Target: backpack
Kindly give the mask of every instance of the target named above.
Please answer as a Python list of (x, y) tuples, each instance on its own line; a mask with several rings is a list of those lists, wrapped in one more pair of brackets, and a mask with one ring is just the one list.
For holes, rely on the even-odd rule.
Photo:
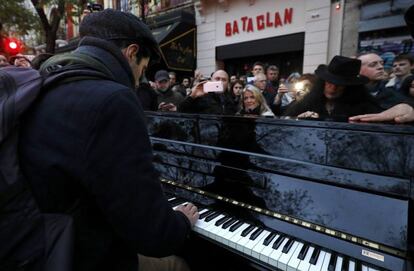
[(18, 151), (19, 133), (19, 122), (22, 115), (50, 85), (70, 81), (88, 79), (107, 78), (103, 73), (88, 69), (64, 68), (55, 73), (51, 72), (47, 76), (43, 76), (35, 69), (8, 66), (0, 69), (0, 215), (0, 271), (5, 270), (51, 270), (68, 271), (72, 270), (73, 244), (74, 237), (73, 226), (73, 213), (77, 208), (76, 204), (66, 213), (58, 213), (50, 214), (42, 213), (22, 172), (19, 163)]

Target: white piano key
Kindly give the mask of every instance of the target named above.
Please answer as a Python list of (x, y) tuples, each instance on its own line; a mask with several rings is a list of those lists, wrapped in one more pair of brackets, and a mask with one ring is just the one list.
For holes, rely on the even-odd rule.
[(288, 263), (287, 270), (290, 271), (296, 271), (299, 264), (301, 260), (299, 259), (298, 258), (300, 252), (304, 244), (300, 242), (295, 252), (292, 256)]
[(198, 208), (199, 215), (200, 214), (201, 214), (205, 211), (209, 209), (205, 208), (201, 207), (202, 208)]
[(226, 239), (225, 241), (224, 236), (229, 232), (229, 228), (225, 229), (222, 228), (221, 225), (220, 226), (216, 226), (216, 231), (215, 229), (214, 236), (212, 238), (217, 241), (224, 244), (226, 243)]
[[(260, 242), (259, 242), (253, 247), (251, 252), (251, 256), (258, 259), (260, 258), (260, 255), (264, 248), (266, 247), (263, 243), (265, 239), (270, 233), (269, 231), (265, 230), (262, 233), (264, 236)], [(270, 247), (270, 244), (269, 245)]]
[(283, 248), (286, 243), (288, 242), (289, 238), (285, 237), (283, 241), (276, 251), (274, 248), (271, 254), (269, 256), (269, 261), (268, 263), (273, 266), (277, 267), (278, 261), (282, 253)]
[(321, 251), (319, 254), (319, 256), (315, 265), (311, 264), (309, 270), (310, 271), (322, 271), (322, 267), (326, 256), (326, 252), (325, 251)]
[(185, 202), (183, 203), (178, 205), (174, 207), (173, 206), (173, 210), (176, 210), (179, 206), (189, 204), (189, 202)]
[(246, 223), (245, 223), (235, 231), (235, 234), (230, 237), (229, 242), (229, 246), (233, 248), (236, 248), (236, 246), (239, 240), (242, 238), (241, 233), (243, 230), (250, 226), (250, 224)]
[(368, 271), (378, 271), (380, 270), (370, 267), (369, 266)]
[(210, 225), (210, 223), (205, 221), (204, 217), (203, 219), (200, 219), (195, 223), (194, 230), (195, 231), (203, 235), (206, 235), (205, 228), (209, 227)]
[(309, 269), (311, 264), (309, 262), (311, 257), (314, 250), (314, 247), (310, 246), (304, 259), (299, 263), (298, 270), (303, 271), (308, 271)]
[(362, 265), (361, 271), (369, 271), (369, 268), (366, 266)]
[(338, 256), (337, 259), (336, 264), (335, 271), (341, 271), (342, 267), (343, 258), (340, 256)]
[(281, 235), (277, 234), (270, 244), (264, 248), (261, 252), (258, 258), (264, 262), (269, 263), (269, 258), (270, 254), (275, 250), (272, 247), (274, 241)]
[(328, 268), (331, 257), (331, 253), (327, 252), (326, 252), (323, 263), (321, 269), (321, 271), (328, 271)]
[(287, 265), (291, 258), (294, 254), (300, 243), (301, 242), (294, 241), (294, 242), (287, 253), (282, 253), (278, 260), (278, 268), (285, 270), (287, 269)]
[(177, 198), (175, 197), (172, 197), (168, 198), (168, 200), (169, 202)]
[(351, 260), (350, 259), (348, 267), (348, 271), (355, 271), (355, 262)]
[(236, 245), (236, 249), (240, 251), (243, 251), (244, 247), (250, 240), (251, 239), (249, 239), (251, 235), (257, 228), (258, 227), (254, 227), (253, 230), (250, 231), (249, 234), (248, 234), (240, 239), (239, 240)]
[(265, 230), (254, 240), (249, 240), (249, 241), (245, 246), (243, 250), (243, 252), (258, 259), (259, 257), (258, 253), (256, 257), (253, 254), (253, 248), (258, 244), (263, 243), (264, 238), (269, 234), (269, 232)]
[(225, 216), (225, 215), (222, 214), (220, 215), (208, 222), (209, 226), (204, 229), (206, 236), (211, 238), (214, 239), (213, 237), (215, 233), (216, 232), (218, 227), (216, 226), (215, 225), (216, 222)]
[[(234, 237), (235, 232), (237, 232), (240, 228), (241, 227), (243, 227), (243, 225), (236, 230), (232, 232), (230, 230), (231, 226), (227, 228), (227, 232), (225, 233), (224, 234), (222, 238), (224, 242), (223, 243), (227, 245), (229, 245), (230, 240), (233, 235)], [(232, 224), (234, 225), (238, 223), (237, 221), (236, 223)]]

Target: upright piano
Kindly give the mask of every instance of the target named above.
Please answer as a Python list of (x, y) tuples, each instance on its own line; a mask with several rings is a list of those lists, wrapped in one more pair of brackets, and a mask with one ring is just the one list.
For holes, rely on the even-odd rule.
[(400, 271), (412, 270), (413, 238), (414, 158), (414, 126), (382, 124), (356, 124), (316, 121), (307, 121), (170, 113), (147, 112), (148, 127), (154, 154), (154, 163), (160, 175), (168, 199), (173, 207), (190, 202), (196, 203), (200, 211), (200, 218), (193, 230), (205, 240), (232, 253), (237, 254), (263, 270), (301, 270), (316, 271), (361, 270), (365, 271), (384, 270)]

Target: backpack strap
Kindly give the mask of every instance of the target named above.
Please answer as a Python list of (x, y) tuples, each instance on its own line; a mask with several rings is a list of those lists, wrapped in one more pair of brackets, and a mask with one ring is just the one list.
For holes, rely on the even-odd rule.
[(73, 66), (60, 68), (59, 71), (51, 73), (45, 76), (43, 84), (43, 87), (46, 89), (52, 85), (56, 85), (56, 83), (60, 84), (83, 80), (97, 80), (102, 79), (111, 80), (107, 75), (99, 71), (95, 70), (86, 69), (82, 66), (83, 67), (75, 67), (78, 65), (71, 65)]

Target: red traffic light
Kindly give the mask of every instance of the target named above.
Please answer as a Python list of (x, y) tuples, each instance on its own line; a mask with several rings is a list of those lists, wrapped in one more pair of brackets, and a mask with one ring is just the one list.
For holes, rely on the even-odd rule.
[(17, 49), (18, 46), (16, 42), (15, 41), (11, 41), (11, 43), (10, 41), (8, 45), (9, 47), (9, 48), (14, 50)]
[(8, 54), (13, 55), (20, 53), (22, 50), (22, 42), (19, 40), (15, 38), (9, 37), (7, 37), (3, 39), (3, 45), (4, 49)]

